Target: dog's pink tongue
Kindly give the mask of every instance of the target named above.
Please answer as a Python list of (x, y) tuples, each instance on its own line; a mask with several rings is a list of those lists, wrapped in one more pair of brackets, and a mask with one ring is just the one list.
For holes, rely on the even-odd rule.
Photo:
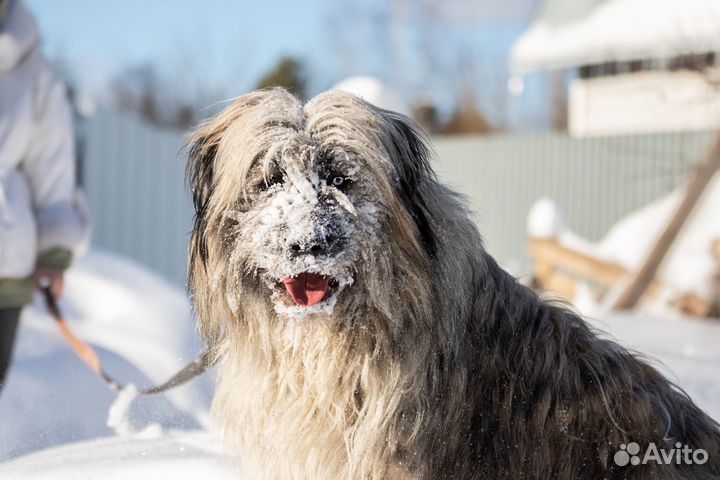
[(330, 278), (325, 276), (311, 273), (302, 273), (297, 276), (285, 279), (283, 282), (288, 292), (296, 303), (301, 306), (312, 306), (321, 302), (327, 293)]

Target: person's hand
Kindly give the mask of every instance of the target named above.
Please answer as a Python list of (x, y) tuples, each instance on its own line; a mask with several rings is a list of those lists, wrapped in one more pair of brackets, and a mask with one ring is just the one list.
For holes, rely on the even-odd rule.
[(45, 268), (39, 268), (34, 275), (34, 284), (37, 289), (40, 290), (46, 287), (49, 287), (52, 294), (56, 299), (60, 298), (63, 292), (64, 286), (64, 272), (60, 270)]

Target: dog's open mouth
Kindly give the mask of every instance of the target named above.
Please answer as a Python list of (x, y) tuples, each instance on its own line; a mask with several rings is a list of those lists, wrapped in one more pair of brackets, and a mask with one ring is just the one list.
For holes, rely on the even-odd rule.
[(309, 307), (319, 304), (327, 296), (330, 289), (332, 280), (330, 277), (313, 273), (304, 272), (295, 276), (287, 278), (283, 281), (285, 288), (292, 299), (298, 306)]

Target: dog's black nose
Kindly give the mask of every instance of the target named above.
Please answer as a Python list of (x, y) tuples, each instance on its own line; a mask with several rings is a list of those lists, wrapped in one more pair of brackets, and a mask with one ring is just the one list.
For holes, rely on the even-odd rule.
[(336, 244), (337, 242), (337, 236), (330, 234), (328, 235), (319, 235), (306, 242), (298, 242), (290, 244), (290, 252), (292, 256), (307, 255), (318, 256), (329, 253)]

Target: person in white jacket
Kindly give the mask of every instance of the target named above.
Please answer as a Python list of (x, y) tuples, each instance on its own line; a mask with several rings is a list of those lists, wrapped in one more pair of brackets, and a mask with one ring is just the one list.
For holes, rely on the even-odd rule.
[(22, 0), (0, 0), (0, 390), (3, 384), (10, 361), (21, 309), (26, 304), (31, 301), (33, 289), (45, 281), (56, 296), (60, 296), (63, 288), (63, 272), (70, 265), (73, 254), (87, 238), (89, 226), (76, 198), (74, 140), (71, 111), (65, 87), (40, 52), (38, 36), (34, 21)]

